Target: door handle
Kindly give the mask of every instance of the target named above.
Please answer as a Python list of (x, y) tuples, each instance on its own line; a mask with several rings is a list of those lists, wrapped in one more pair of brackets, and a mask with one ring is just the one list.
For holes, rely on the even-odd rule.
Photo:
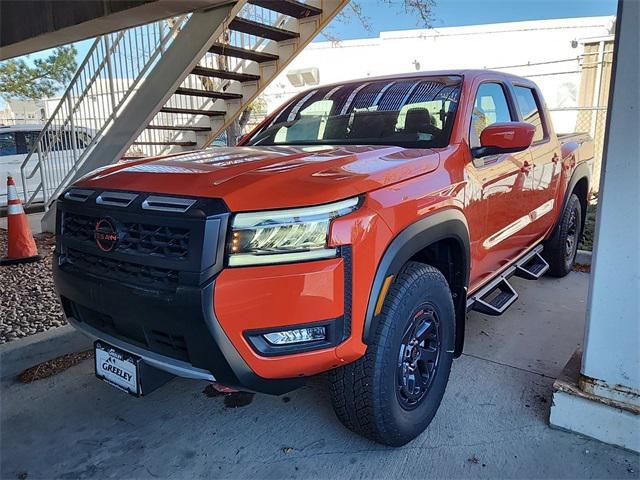
[(553, 163), (557, 163), (560, 159), (560, 158), (557, 153), (554, 153), (554, 154), (551, 160)]
[(523, 165), (520, 170), (521, 172), (525, 173), (529, 173), (531, 169), (532, 165), (530, 164), (526, 161), (524, 161)]

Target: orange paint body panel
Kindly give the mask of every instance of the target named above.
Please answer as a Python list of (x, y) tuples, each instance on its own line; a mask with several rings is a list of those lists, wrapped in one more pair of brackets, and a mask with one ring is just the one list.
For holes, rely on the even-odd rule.
[(354, 196), (392, 184), (413, 176), (426, 174), (438, 168), (438, 156), (430, 150), (408, 151), (400, 147), (378, 146), (346, 146), (342, 147), (314, 146), (310, 147), (221, 147), (211, 151), (196, 152), (109, 167), (78, 182), (76, 186), (83, 188), (107, 188), (177, 195), (193, 195), (223, 199), (233, 212), (287, 208), (326, 203)]
[(243, 335), (245, 331), (287, 325), (301, 324), (340, 317), (344, 311), (344, 271), (342, 258), (290, 265), (251, 267), (224, 270), (217, 279), (214, 300), (214, 310), (225, 332), (242, 356), (258, 375), (266, 378), (281, 376), (291, 377), (314, 374), (337, 366), (339, 362), (333, 349), (298, 355), (294, 363), (288, 357), (262, 357), (253, 350)]
[[(308, 323), (340, 317), (344, 314), (344, 263), (342, 259), (334, 259), (296, 264), (249, 267), (224, 270), (216, 280), (214, 307), (217, 318), (243, 358), (257, 374), (265, 378), (279, 378), (315, 374), (359, 358), (367, 350), (361, 335), (353, 335), (334, 348), (294, 355), (297, 361), (292, 362), (290, 354), (279, 357), (264, 357), (255, 352), (244, 337), (244, 332), (257, 329)], [(352, 284), (351, 325), (352, 331), (362, 332), (368, 297), (379, 260), (392, 237), (391, 232), (383, 221), (365, 205), (353, 213), (334, 221), (330, 236), (332, 245), (353, 245), (352, 270), (358, 272), (358, 280)]]

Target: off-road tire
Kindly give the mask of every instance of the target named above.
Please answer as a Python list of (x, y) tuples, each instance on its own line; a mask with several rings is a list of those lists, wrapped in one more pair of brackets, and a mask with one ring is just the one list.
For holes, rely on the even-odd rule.
[[(385, 299), (374, 338), (363, 357), (350, 364), (331, 371), (329, 375), (332, 404), (337, 416), (346, 427), (374, 441), (391, 446), (401, 446), (418, 436), (432, 421), (443, 397), (448, 380), (453, 357), (455, 319), (454, 306), (449, 285), (440, 271), (431, 266), (415, 262), (409, 262), (392, 284)], [(404, 399), (400, 392), (401, 352), (406, 352), (405, 341), (411, 325), (420, 321), (416, 313), (424, 315), (425, 309), (437, 319), (439, 338), (439, 355), (434, 363), (433, 376), (429, 388), (423, 388), (425, 392), (418, 403), (410, 410), (403, 406)]]
[(577, 251), (577, 247), (582, 230), (582, 206), (579, 199), (576, 194), (572, 193), (566, 204), (561, 217), (551, 237), (545, 243), (542, 255), (549, 265), (548, 275), (555, 277), (563, 277), (572, 271)]

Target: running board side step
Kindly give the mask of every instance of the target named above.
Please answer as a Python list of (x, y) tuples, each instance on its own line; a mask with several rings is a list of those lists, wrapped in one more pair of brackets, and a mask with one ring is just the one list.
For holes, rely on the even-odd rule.
[(498, 316), (503, 314), (517, 299), (518, 295), (512, 285), (508, 282), (508, 278), (515, 273), (516, 267), (510, 267), (510, 268), (479, 291), (472, 295), (467, 302), (467, 310), (474, 310), (489, 315)]
[(518, 294), (508, 280), (513, 275), (530, 280), (537, 280), (548, 270), (549, 266), (541, 255), (543, 249), (543, 245), (538, 245), (533, 249), (522, 257), (513, 265), (508, 268), (484, 287), (470, 296), (467, 301), (467, 311), (474, 310), (484, 314), (497, 316), (503, 314), (518, 298)]
[(539, 245), (521, 259), (517, 264), (514, 274), (519, 277), (530, 280), (538, 280), (549, 269), (549, 265), (541, 255), (543, 249), (542, 245)]

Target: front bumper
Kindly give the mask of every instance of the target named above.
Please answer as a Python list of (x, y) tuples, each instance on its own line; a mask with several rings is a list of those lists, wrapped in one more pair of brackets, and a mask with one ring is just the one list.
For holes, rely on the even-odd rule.
[(223, 330), (213, 311), (213, 294), (215, 287), (215, 280), (201, 287), (180, 286), (174, 293), (164, 292), (160, 295), (156, 292), (86, 275), (66, 272), (56, 253), (53, 268), (54, 280), (66, 316), (70, 323), (91, 337), (99, 339), (142, 358), (152, 366), (182, 377), (214, 381), (239, 389), (272, 394), (282, 394), (304, 385), (304, 378), (264, 378), (255, 373), (240, 355)]
[[(179, 376), (215, 381), (240, 389), (279, 394), (301, 386), (305, 377), (334, 368), (360, 354), (357, 349), (349, 348), (347, 353), (337, 354), (352, 338), (352, 311), (351, 246), (340, 246), (338, 258), (292, 264), (223, 269), (229, 211), (221, 200), (213, 199), (177, 198), (137, 192), (72, 189), (58, 201), (57, 238), (53, 270), (56, 287), (68, 321), (87, 334), (142, 358), (152, 366)], [(324, 325), (328, 334), (324, 341), (281, 347), (258, 345), (263, 332), (319, 325)], [(108, 231), (99, 230), (106, 224), (112, 229)]]

